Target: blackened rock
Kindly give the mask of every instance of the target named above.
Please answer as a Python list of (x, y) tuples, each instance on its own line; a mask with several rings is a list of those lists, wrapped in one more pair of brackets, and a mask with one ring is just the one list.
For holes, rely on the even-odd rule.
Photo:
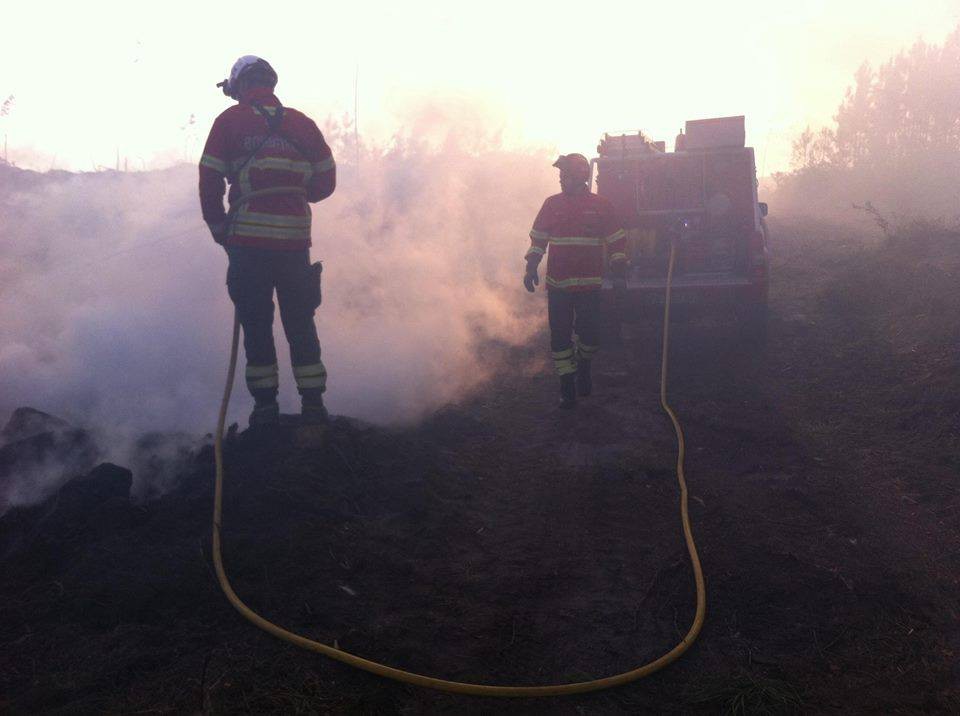
[(26, 438), (9, 442), (0, 447), (0, 514), (10, 507), (41, 502), (52, 494), (72, 476), (87, 473), (101, 458), (101, 451), (88, 432), (70, 426), (36, 434)]
[(115, 498), (129, 500), (130, 492), (132, 485), (132, 472), (125, 468), (109, 463), (102, 463), (86, 475), (74, 478), (65, 484), (60, 492), (61, 498), (69, 498), (78, 499), (84, 503), (99, 503)]
[(38, 434), (65, 430), (70, 427), (66, 422), (56, 417), (29, 407), (20, 407), (14, 411), (6, 425), (0, 433), (3, 442), (11, 442), (25, 440)]

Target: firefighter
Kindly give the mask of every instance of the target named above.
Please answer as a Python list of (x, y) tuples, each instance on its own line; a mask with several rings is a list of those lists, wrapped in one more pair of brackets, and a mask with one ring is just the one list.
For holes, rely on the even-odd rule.
[[(311, 215), (309, 204), (330, 197), (336, 186), (336, 174), (333, 156), (316, 124), (301, 112), (283, 106), (273, 92), (279, 77), (267, 61), (254, 56), (243, 56), (233, 66), (229, 78), (217, 86), (238, 103), (219, 114), (212, 127), (199, 165), (199, 189), (202, 214), (216, 243), (224, 247), (228, 256), (227, 287), (242, 327), (246, 364), (246, 384), (256, 403), (250, 417), (250, 426), (279, 423), (277, 356), (273, 336), (274, 307), (272, 294), (277, 294), (282, 325), (289, 345), (294, 376), (302, 401), (302, 421), (311, 425), (328, 420), (322, 397), (326, 387), (326, 374), (313, 316), (320, 302), (319, 265), (310, 265)], [(229, 184), (229, 211), (224, 211), (225, 182)]]
[(548, 197), (537, 215), (530, 233), (531, 245), (525, 256), (526, 270), (523, 281), (526, 289), (531, 293), (539, 283), (538, 266), (543, 256), (549, 251), (545, 281), (547, 291), (551, 349), (555, 368), (560, 379), (561, 409), (575, 408), (577, 395), (588, 396), (592, 391), (591, 364), (599, 345), (600, 323), (600, 291), (606, 255), (609, 257), (610, 271), (614, 277), (623, 278), (626, 269), (625, 236), (612, 203), (589, 191), (590, 166), (586, 158), (579, 154), (561, 155), (553, 165), (560, 170), (561, 193)]

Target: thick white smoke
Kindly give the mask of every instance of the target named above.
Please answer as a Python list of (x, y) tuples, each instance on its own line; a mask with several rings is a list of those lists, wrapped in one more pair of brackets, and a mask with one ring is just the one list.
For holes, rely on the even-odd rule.
[[(34, 175), (4, 170), (0, 237), (0, 415), (26, 404), (78, 422), (133, 434), (148, 430), (210, 431), (213, 424), (225, 373), (232, 309), (224, 287), (226, 256), (211, 240), (199, 216), (195, 167), (182, 166), (160, 172)], [(355, 146), (341, 152), (336, 138), (350, 133), (331, 131), (342, 181), (334, 197), (314, 207), (314, 258), (324, 260), (324, 302), (317, 319), (329, 375), (328, 404), (332, 411), (382, 423), (407, 422), (475, 387), (496, 368), (482, 349), (492, 340), (515, 343), (526, 340), (541, 323), (543, 301), (522, 291), (520, 278), (528, 228), (545, 194), (555, 191), (548, 155), (503, 150), (495, 135), (484, 131), (480, 122), (452, 121), (425, 107), (389, 147), (362, 150), (359, 178), (353, 159)], [(281, 368), (281, 394), (286, 410), (297, 406), (289, 365)], [(250, 405), (240, 380), (230, 418), (243, 421)], [(278, 347), (285, 346), (277, 318)]]

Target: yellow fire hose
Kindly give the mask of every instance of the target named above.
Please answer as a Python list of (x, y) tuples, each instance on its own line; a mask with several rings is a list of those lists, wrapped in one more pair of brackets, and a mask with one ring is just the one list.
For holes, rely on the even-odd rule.
[(666, 400), (667, 364), (669, 339), (670, 298), (675, 252), (672, 245), (669, 260), (664, 315), (660, 392), (661, 405), (672, 421), (678, 441), (677, 474), (680, 490), (681, 516), (683, 531), (694, 574), (697, 596), (696, 612), (691, 627), (681, 641), (668, 652), (655, 660), (630, 671), (599, 679), (564, 684), (537, 686), (505, 686), (464, 683), (425, 676), (371, 661), (287, 630), (262, 617), (246, 605), (233, 590), (224, 568), (221, 550), (221, 524), (223, 481), (222, 441), (226, 415), (235, 375), (239, 340), (239, 323), (235, 315), (230, 361), (215, 437), (215, 495), (213, 515), (213, 559), (219, 584), (231, 604), (248, 620), (261, 629), (284, 641), (380, 676), (413, 685), (458, 694), (493, 697), (545, 697), (591, 692), (627, 684), (652, 674), (678, 659), (696, 639), (704, 623), (706, 603), (704, 578), (693, 536), (688, 513), (688, 494), (683, 469), (685, 449), (683, 433), (678, 419)]

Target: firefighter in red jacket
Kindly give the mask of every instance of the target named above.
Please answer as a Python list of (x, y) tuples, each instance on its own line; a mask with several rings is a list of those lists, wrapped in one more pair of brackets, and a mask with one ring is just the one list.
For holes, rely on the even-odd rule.
[(600, 322), (600, 291), (606, 256), (609, 260), (611, 275), (622, 279), (626, 267), (625, 236), (612, 203), (588, 190), (590, 167), (586, 158), (579, 154), (568, 154), (560, 157), (554, 164), (560, 171), (561, 192), (546, 199), (530, 231), (531, 245), (525, 257), (527, 263), (524, 284), (531, 293), (539, 283), (538, 264), (549, 249), (546, 277), (552, 355), (561, 386), (561, 408), (575, 408), (577, 394), (588, 396), (592, 392), (591, 362), (599, 346)]
[[(308, 250), (311, 244), (311, 214), (309, 203), (326, 199), (335, 190), (336, 174), (332, 154), (316, 124), (306, 115), (282, 105), (273, 92), (278, 76), (268, 62), (255, 56), (242, 56), (234, 65), (229, 79), (217, 86), (238, 102), (216, 118), (200, 159), (199, 186), (202, 214), (216, 242), (224, 247), (228, 255), (227, 287), (242, 326), (246, 363), (246, 384), (256, 403), (249, 422), (254, 426), (279, 422), (277, 357), (272, 332), (274, 314), (273, 295), (276, 290), (283, 328), (289, 345), (294, 376), (302, 401), (302, 420), (307, 423), (324, 423), (328, 416), (322, 400), (326, 385), (326, 375), (313, 316), (320, 302), (319, 265), (311, 266)], [(229, 211), (224, 211), (225, 180), (229, 185)]]

